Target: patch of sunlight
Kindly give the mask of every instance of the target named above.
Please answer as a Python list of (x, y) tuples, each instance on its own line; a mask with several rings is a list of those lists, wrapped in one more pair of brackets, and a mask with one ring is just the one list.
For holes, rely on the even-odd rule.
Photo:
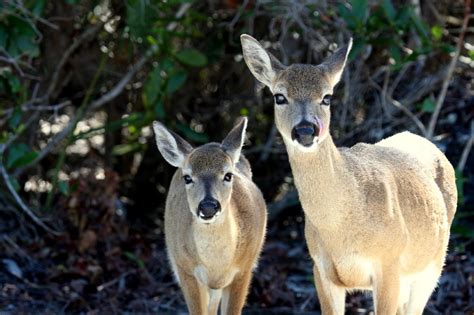
[(87, 141), (84, 139), (80, 139), (75, 142), (75, 143), (71, 145), (66, 148), (66, 153), (69, 154), (77, 154), (83, 156), (85, 156), (90, 150), (90, 148)]
[(105, 178), (105, 172), (104, 168), (100, 167), (97, 167), (94, 172), (95, 178), (98, 180), (104, 180)]
[(52, 184), (36, 175), (35, 175), (33, 176), (32, 176), (25, 182), (24, 187), (25, 192), (36, 192), (43, 193), (51, 191), (52, 187)]

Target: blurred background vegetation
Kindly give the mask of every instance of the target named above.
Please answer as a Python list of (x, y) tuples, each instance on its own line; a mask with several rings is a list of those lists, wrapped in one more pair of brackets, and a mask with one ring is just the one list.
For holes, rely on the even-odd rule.
[[(332, 110), (332, 135), (339, 146), (350, 146), (360, 141), (374, 142), (405, 129), (430, 138), (444, 151), (457, 170), (459, 206), (452, 232), (450, 252), (440, 285), (427, 307), (432, 314), (472, 314), (474, 310), (474, 159), (470, 152), (474, 139), (474, 23), (470, 0), (362, 0), (340, 1), (316, 0), (287, 1), (253, 0), (161, 0), (5, 0), (0, 2), (0, 310), (13, 314), (35, 312), (56, 313), (171, 312), (184, 309), (184, 301), (169, 271), (163, 240), (163, 208), (169, 182), (174, 171), (158, 154), (150, 125), (156, 118), (197, 146), (208, 141), (220, 141), (239, 115), (249, 116), (249, 140), (245, 152), (252, 164), (255, 180), (269, 204), (269, 230), (264, 253), (249, 296), (248, 309), (278, 311), (316, 311), (320, 308), (314, 290), (310, 259), (305, 248), (302, 213), (293, 184), (285, 149), (273, 123), (273, 98), (255, 82), (242, 59), (239, 36), (246, 32), (261, 40), (284, 63), (318, 63), (353, 35), (354, 43), (349, 64), (334, 95)], [(354, 295), (347, 298), (348, 313), (368, 313), (373, 307), (365, 295)]]

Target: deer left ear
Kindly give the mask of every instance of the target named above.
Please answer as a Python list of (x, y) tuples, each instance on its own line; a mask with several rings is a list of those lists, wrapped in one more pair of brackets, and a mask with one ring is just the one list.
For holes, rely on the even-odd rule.
[(331, 84), (333, 87), (340, 81), (347, 59), (349, 53), (352, 47), (352, 37), (347, 44), (340, 48), (322, 63), (320, 66), (326, 72)]
[(247, 123), (247, 117), (240, 117), (237, 121), (234, 127), (222, 142), (221, 145), (224, 151), (230, 155), (234, 163), (238, 163), (245, 138)]

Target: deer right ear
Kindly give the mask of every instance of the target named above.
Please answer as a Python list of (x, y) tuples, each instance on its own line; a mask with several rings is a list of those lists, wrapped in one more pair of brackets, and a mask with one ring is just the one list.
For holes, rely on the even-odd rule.
[(240, 158), (240, 154), (244, 143), (247, 125), (247, 117), (241, 117), (237, 119), (235, 126), (231, 130), (223, 141), (221, 145), (224, 151), (230, 155), (234, 163), (238, 162)]
[(267, 86), (270, 87), (278, 71), (284, 69), (284, 67), (276, 58), (266, 51), (260, 43), (255, 39), (249, 35), (245, 34), (240, 36), (242, 47), (244, 60), (255, 78)]
[(192, 146), (178, 135), (168, 130), (162, 123), (156, 121), (153, 123), (153, 127), (155, 134), (156, 142), (159, 150), (162, 155), (167, 162), (175, 167), (182, 168), (186, 158), (193, 149)]
[(330, 84), (334, 87), (339, 81), (343, 72), (347, 59), (352, 47), (352, 37), (347, 44), (340, 48), (328, 58), (320, 65), (326, 72), (330, 81)]

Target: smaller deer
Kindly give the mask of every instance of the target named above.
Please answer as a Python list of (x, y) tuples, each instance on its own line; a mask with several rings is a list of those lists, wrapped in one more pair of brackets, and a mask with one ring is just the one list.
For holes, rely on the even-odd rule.
[(241, 314), (245, 301), (253, 270), (256, 265), (264, 240), (266, 228), (266, 206), (261, 192), (253, 182), (250, 164), (241, 152), (244, 140), (247, 123), (247, 118), (241, 118), (221, 143), (209, 143), (194, 149), (191, 145), (179, 136), (168, 130), (159, 122), (153, 123), (158, 149), (167, 162), (178, 168), (173, 177), (170, 185), (165, 207), (165, 240), (171, 265), (185, 298), (190, 314), (216, 314), (222, 297), (221, 314)]

